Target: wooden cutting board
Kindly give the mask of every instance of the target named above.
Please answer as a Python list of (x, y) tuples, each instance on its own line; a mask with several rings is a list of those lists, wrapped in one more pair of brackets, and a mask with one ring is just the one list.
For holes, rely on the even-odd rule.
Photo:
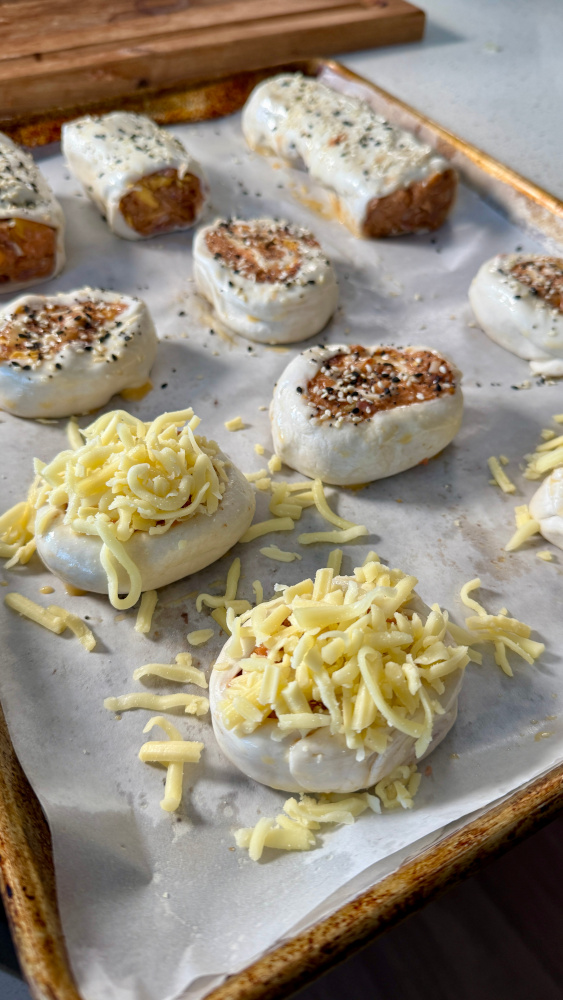
[(281, 64), (298, 58), (419, 40), (424, 32), (425, 13), (404, 0), (88, 0), (3, 0), (0, 4), (0, 120), (4, 122), (46, 110), (122, 97), (146, 90), (153, 91), (204, 80), (214, 80), (231, 73)]

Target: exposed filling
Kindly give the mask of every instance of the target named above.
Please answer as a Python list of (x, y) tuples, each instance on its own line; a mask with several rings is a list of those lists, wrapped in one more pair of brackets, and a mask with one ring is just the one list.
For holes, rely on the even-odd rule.
[(57, 235), (54, 229), (44, 224), (21, 218), (0, 219), (0, 285), (15, 282), (38, 280), (51, 276), (55, 268)]
[(259, 283), (289, 282), (297, 276), (302, 264), (303, 252), (308, 248), (320, 249), (319, 243), (309, 232), (288, 225), (260, 223), (249, 223), (238, 221), (226, 221), (219, 224), (207, 233), (205, 239), (207, 248), (214, 257), (222, 262), (236, 274)]
[(529, 287), (532, 292), (544, 300), (553, 308), (563, 313), (563, 259), (542, 256), (517, 261), (510, 270), (511, 275), (519, 281)]
[(96, 343), (103, 345), (112, 331), (112, 325), (119, 327), (122, 323), (117, 319), (127, 308), (126, 303), (87, 300), (68, 305), (45, 301), (38, 309), (26, 304), (19, 306), (0, 329), (0, 360), (9, 362), (15, 367), (34, 368), (59, 353), (65, 344), (73, 343), (87, 351), (91, 351)]
[(180, 177), (176, 168), (169, 167), (143, 177), (120, 200), (120, 210), (128, 225), (137, 232), (144, 236), (154, 235), (190, 225), (195, 221), (202, 205), (204, 197), (199, 178), (189, 172)]
[[(355, 423), (368, 419), (380, 411), (436, 398), (443, 393), (454, 394), (456, 387), (454, 375), (447, 361), (433, 351), (382, 347), (369, 351), (360, 346), (352, 346), (349, 352), (343, 352), (326, 359), (315, 375), (308, 383), (305, 390), (305, 398), (313, 410), (312, 417), (324, 422), (339, 418)], [(303, 387), (298, 387), (297, 392), (304, 393)]]

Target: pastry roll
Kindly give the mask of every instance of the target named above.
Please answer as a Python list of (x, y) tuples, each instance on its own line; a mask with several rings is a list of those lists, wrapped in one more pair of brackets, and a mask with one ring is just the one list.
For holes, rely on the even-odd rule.
[(540, 254), (499, 254), (483, 264), (470, 286), (469, 298), (478, 323), (489, 337), (510, 352), (529, 361), (534, 373), (555, 376), (563, 376), (563, 259)]
[(23, 295), (0, 311), (0, 407), (18, 416), (55, 418), (86, 412), (104, 405), (115, 394), (126, 388), (140, 387), (146, 382), (156, 355), (158, 341), (153, 322), (147, 307), (141, 300), (114, 292), (84, 288), (77, 291), (53, 296)]
[(29, 154), (16, 145), (9, 137), (0, 133), (0, 293), (10, 292), (53, 277), (60, 272), (65, 263), (64, 242), (64, 218), (62, 210), (49, 185)]
[(242, 126), (245, 137), (252, 149), (270, 155), (278, 156), (294, 166), (305, 166), (311, 176), (328, 190), (331, 211), (358, 236), (375, 237), (391, 236), (434, 230), (444, 222), (453, 203), (456, 189), (456, 174), (447, 161), (409, 132), (388, 123), (366, 103), (339, 93), (314, 79), (305, 78), (300, 74), (284, 74), (265, 81), (256, 87), (243, 110)]
[(423, 347), (396, 348), (332, 345), (328, 347), (317, 346), (303, 352), (290, 362), (276, 385), (270, 411), (274, 449), (285, 464), (308, 476), (336, 485), (360, 484), (394, 475), (418, 464), (437, 454), (452, 440), (461, 425), (463, 402), (460, 385), (461, 374), (453, 364), (436, 351)]
[[(412, 589), (417, 579), (373, 560), (356, 569), (353, 576), (332, 576), (332, 570), (317, 570), (316, 578), (292, 587), (276, 586), (279, 596), (248, 611), (232, 623), (232, 636), (219, 655), (211, 674), (209, 688), (213, 727), (218, 744), (227, 758), (247, 776), (270, 787), (294, 793), (350, 793), (377, 783), (398, 767), (424, 759), (444, 738), (456, 720), (458, 697), (468, 659), (466, 647), (454, 647), (447, 635), (447, 619), (434, 604), (432, 613)], [(425, 663), (432, 663), (440, 684), (433, 684), (428, 670), (413, 658), (424, 641)], [(407, 682), (400, 663), (412, 663)]]
[(206, 201), (208, 189), (202, 168), (178, 139), (143, 115), (124, 112), (114, 112), (100, 117), (86, 116), (64, 125), (62, 132), (62, 147), (70, 170), (96, 205), (115, 234), (126, 239), (137, 240), (191, 227), (198, 221)]
[(266, 218), (255, 220), (220, 220), (199, 230), (194, 242), (194, 276), (199, 292), (212, 303), (218, 317), (227, 327), (254, 341), (272, 344), (290, 343), (308, 338), (322, 330), (335, 310), (338, 302), (338, 288), (334, 270), (314, 236), (307, 229)]
[(540, 531), (544, 538), (563, 550), (563, 466), (559, 466), (546, 477), (530, 501), (529, 510), (532, 518), (539, 521)]

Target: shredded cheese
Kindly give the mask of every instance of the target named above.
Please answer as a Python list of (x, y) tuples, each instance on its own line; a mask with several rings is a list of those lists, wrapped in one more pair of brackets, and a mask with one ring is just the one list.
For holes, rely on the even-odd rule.
[(214, 629), (200, 629), (192, 632), (187, 635), (187, 640), (191, 645), (196, 646), (202, 645), (209, 641), (215, 634)]
[(342, 550), (337, 548), (331, 551), (328, 558), (327, 563), (327, 567), (333, 570), (333, 574), (336, 576), (339, 575), (341, 568), (343, 554)]
[(367, 527), (360, 525), (341, 530), (327, 531), (324, 532), (320, 531), (308, 533), (303, 533), (298, 536), (298, 543), (305, 545), (326, 542), (333, 544), (345, 544), (358, 538), (368, 535), (368, 531)]
[(227, 430), (232, 432), (244, 429), (244, 424), (240, 416), (237, 416), (225, 422), (224, 425)]
[(47, 610), (51, 614), (62, 619), (66, 627), (68, 627), (79, 640), (82, 646), (89, 652), (93, 651), (96, 646), (96, 640), (94, 634), (80, 617), (69, 611), (57, 605), (50, 605)]
[(6, 605), (23, 616), (41, 625), (56, 634), (61, 634), (67, 627), (71, 630), (88, 652), (93, 651), (96, 645), (95, 637), (84, 621), (80, 617), (65, 609), (56, 605), (51, 605), (47, 608), (42, 607), (23, 595), (12, 592), (5, 595), (4, 601)]
[(278, 562), (287, 563), (302, 559), (301, 555), (295, 552), (281, 550), (277, 545), (271, 545), (260, 548), (260, 553), (266, 557)]
[(244, 543), (252, 541), (257, 538), (270, 533), (282, 531), (291, 531), (294, 527), (294, 521), (289, 517), (275, 517), (271, 519), (253, 524), (242, 536), (239, 541)]
[(492, 456), (488, 459), (488, 466), (494, 481), (501, 489), (505, 493), (514, 493), (516, 490), (516, 486), (508, 477), (504, 471), (499, 461), (496, 457)]
[(205, 697), (183, 693), (167, 695), (159, 695), (141, 692), (115, 697), (109, 697), (104, 700), (104, 708), (115, 713), (120, 713), (124, 711), (139, 709), (146, 709), (154, 711), (168, 711), (172, 709), (182, 707), (186, 713), (199, 716), (207, 713), (209, 709), (209, 701)]
[(161, 716), (156, 716), (149, 720), (144, 729), (144, 734), (150, 731), (157, 725), (164, 731), (168, 738), (168, 743), (154, 741), (145, 743), (139, 752), (139, 758), (143, 761), (153, 763), (163, 763), (167, 769), (164, 798), (159, 802), (162, 809), (169, 812), (177, 811), (182, 799), (183, 769), (185, 762), (199, 762), (204, 745), (200, 742), (190, 741), (185, 741), (174, 725), (168, 720)]
[(67, 626), (66, 622), (58, 615), (52, 613), (19, 593), (12, 592), (5, 595), (4, 602), (7, 606), (21, 615), (43, 626), (56, 634), (61, 634)]
[(257, 442), (254, 446), (254, 450), (257, 455), (262, 456), (264, 455), (265, 451), (265, 449), (263, 445)]
[[(507, 676), (513, 676), (513, 672), (507, 657), (507, 649), (513, 651), (531, 666), (545, 650), (545, 644), (531, 639), (531, 627), (514, 618), (510, 618), (504, 608), (496, 615), (489, 614), (482, 605), (469, 596), (473, 591), (481, 586), (480, 578), (475, 578), (464, 585), (461, 589), (460, 594), (463, 604), (477, 613), (467, 618), (465, 622), (466, 630), (464, 635), (470, 646), (481, 643), (493, 643), (495, 661)], [(450, 633), (455, 638), (462, 630), (450, 623), (449, 628)]]
[(209, 687), (204, 672), (193, 666), (191, 654), (187, 653), (181, 653), (176, 656), (174, 664), (149, 663), (134, 670), (132, 679), (137, 680), (147, 676), (154, 676), (180, 683), (191, 683), (204, 688)]
[[(319, 569), (315, 578), (290, 587), (278, 586), (278, 597), (236, 617), (231, 611), (226, 614), (232, 637), (226, 648), (227, 656), (235, 658), (242, 672), (231, 680), (218, 707), (224, 726), (244, 736), (275, 718), (280, 734), (327, 727), (333, 735), (340, 735), (360, 760), (373, 751), (383, 752), (393, 731), (403, 732), (414, 740), (416, 756), (421, 756), (431, 742), (434, 716), (443, 712), (437, 697), (445, 691), (445, 678), (464, 668), (469, 659), (466, 646), (445, 645), (448, 615), (434, 609), (425, 622), (408, 607), (416, 579), (381, 564), (376, 556), (369, 563), (356, 569), (353, 578), (334, 580), (332, 568)], [(244, 657), (241, 650), (251, 641), (255, 651)]]
[(280, 471), (282, 467), (282, 462), (279, 456), (275, 454), (273, 454), (267, 463), (269, 472), (273, 474)]
[(391, 810), (399, 808), (409, 809), (413, 807), (413, 800), (419, 788), (421, 777), (415, 766), (402, 765), (377, 784), (374, 791), (348, 795), (322, 795), (317, 797), (302, 795), (299, 800), (291, 797), (283, 804), (283, 813), (275, 817), (275, 821), (263, 816), (254, 827), (238, 829), (234, 834), (237, 846), (248, 850), (251, 860), (259, 862), (266, 848), (289, 851), (309, 850), (318, 845), (316, 833), (324, 825), (334, 825), (351, 824), (367, 810), (380, 814), (382, 809)]
[(537, 558), (543, 561), (548, 562), (553, 561), (553, 555), (551, 551), (547, 550), (541, 550), (536, 553)]
[[(199, 420), (191, 408), (161, 415), (151, 422), (145, 423), (123, 410), (106, 413), (80, 432), (85, 441), (81, 446), (60, 453), (48, 464), (35, 460), (36, 477), (26, 501), (17, 505), (0, 518), (0, 555), (22, 562), (29, 558), (33, 549), (35, 530), (44, 530), (53, 519), (59, 518), (77, 534), (98, 536), (101, 540), (100, 561), (107, 575), (110, 601), (119, 611), (132, 607), (140, 597), (142, 584), (140, 571), (128, 554), (125, 544), (136, 530), (159, 536), (198, 513), (211, 515), (216, 512), (224, 492), (227, 476), (216, 443), (195, 435)], [(129, 593), (119, 598), (117, 566), (122, 566), (129, 580)]]
[(147, 634), (150, 630), (154, 611), (157, 603), (158, 597), (157, 591), (151, 590), (143, 593), (141, 599), (134, 630), (142, 634)]

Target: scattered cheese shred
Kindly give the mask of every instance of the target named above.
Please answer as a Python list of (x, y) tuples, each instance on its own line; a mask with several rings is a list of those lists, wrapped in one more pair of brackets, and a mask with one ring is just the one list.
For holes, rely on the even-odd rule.
[(158, 599), (158, 595), (156, 590), (151, 590), (143, 593), (141, 597), (140, 605), (138, 611), (135, 627), (135, 631), (142, 634), (146, 634), (150, 631), (153, 615)]
[(532, 519), (530, 515), (527, 520), (520, 524), (505, 546), (505, 551), (510, 552), (516, 550), (530, 538), (534, 535), (540, 532), (540, 525), (539, 521)]
[[(433, 717), (443, 711), (437, 697), (445, 691), (445, 678), (463, 669), (469, 660), (465, 646), (445, 645), (448, 617), (438, 609), (429, 614), (426, 622), (408, 608), (416, 578), (382, 565), (375, 555), (372, 561), (356, 569), (352, 578), (335, 580), (332, 568), (319, 569), (314, 579), (290, 587), (279, 585), (277, 597), (238, 616), (227, 610), (227, 621), (232, 637), (226, 648), (227, 655), (236, 659), (242, 671), (230, 681), (218, 709), (227, 728), (246, 736), (274, 717), (280, 733), (328, 728), (333, 735), (340, 735), (361, 760), (366, 753), (383, 752), (393, 729), (412, 737), (417, 757), (424, 753), (432, 739)], [(243, 649), (252, 642), (255, 652), (243, 657)]]
[(271, 519), (253, 524), (243, 535), (239, 540), (241, 542), (250, 542), (257, 538), (270, 533), (282, 531), (291, 531), (294, 527), (294, 521), (289, 517), (275, 517)]
[(537, 558), (543, 561), (548, 562), (553, 561), (553, 555), (551, 551), (547, 550), (541, 550), (536, 553)]
[(209, 687), (204, 672), (193, 666), (191, 654), (187, 653), (181, 653), (176, 656), (174, 664), (149, 663), (138, 668), (133, 672), (133, 679), (138, 680), (147, 676), (154, 676), (180, 683), (192, 683), (204, 688)]
[(150, 731), (157, 725), (164, 731), (168, 738), (168, 743), (156, 741), (145, 743), (139, 752), (139, 757), (142, 761), (154, 763), (163, 763), (167, 768), (164, 796), (160, 803), (161, 808), (168, 812), (176, 811), (180, 805), (182, 800), (183, 770), (184, 764), (188, 762), (199, 762), (204, 743), (184, 740), (175, 726), (168, 720), (161, 716), (156, 716), (149, 720), (144, 729), (144, 734)]
[(227, 619), (226, 610), (224, 607), (218, 607), (211, 612), (211, 616), (220, 626), (227, 634), (230, 634), (230, 629), (227, 623)]
[(205, 697), (183, 693), (167, 695), (159, 695), (141, 692), (115, 697), (109, 697), (104, 700), (104, 708), (110, 711), (118, 713), (125, 711), (139, 709), (146, 709), (156, 711), (168, 711), (172, 709), (182, 707), (186, 713), (199, 716), (207, 713), (209, 709), (209, 701)]
[(307, 533), (303, 533), (298, 536), (298, 542), (304, 545), (327, 542), (334, 544), (345, 544), (358, 538), (368, 535), (368, 530), (365, 526), (357, 525), (356, 526), (341, 530), (328, 531), (324, 532), (320, 531)]
[(52, 613), (19, 593), (12, 592), (5, 595), (4, 602), (7, 606), (21, 615), (43, 626), (56, 634), (61, 634), (67, 626), (67, 623), (58, 615)]
[(93, 651), (96, 646), (96, 640), (94, 634), (80, 617), (69, 611), (56, 605), (50, 605), (47, 610), (56, 617), (60, 617), (66, 625), (79, 640), (82, 646), (89, 652)]
[(277, 454), (273, 454), (267, 463), (269, 472), (273, 474), (280, 471), (282, 467), (282, 463), (281, 459)]
[[(139, 569), (130, 557), (125, 544), (137, 530), (159, 535), (201, 512), (211, 516), (216, 512), (224, 492), (227, 476), (217, 443), (194, 434), (200, 422), (191, 409), (162, 414), (151, 422), (145, 423), (123, 410), (112, 411), (101, 416), (80, 433), (85, 443), (59, 453), (49, 464), (35, 459), (36, 477), (26, 501), (15, 506), (0, 518), (0, 555), (10, 560), (9, 565), (27, 560), (33, 554), (35, 529), (43, 531), (51, 521), (58, 518), (78, 535), (95, 535), (101, 539), (100, 562), (107, 576), (110, 602), (120, 611), (133, 607), (141, 595), (142, 579)], [(118, 570), (120, 565), (129, 579), (129, 591), (124, 598), (119, 597)], [(75, 439), (74, 429), (68, 432)]]
[[(478, 613), (466, 619), (466, 640), (471, 646), (481, 643), (492, 643), (495, 651), (494, 655), (495, 661), (507, 676), (513, 676), (513, 672), (508, 660), (506, 650), (510, 649), (531, 665), (545, 650), (544, 644), (531, 639), (531, 627), (509, 616), (504, 608), (496, 615), (489, 614), (482, 605), (468, 595), (481, 586), (480, 578), (475, 578), (464, 585), (459, 592), (464, 605)], [(461, 630), (450, 623), (449, 630), (455, 639)]]
[(492, 456), (488, 459), (488, 466), (494, 481), (501, 489), (505, 493), (514, 493), (516, 490), (516, 486), (508, 477), (504, 471), (499, 461), (496, 457)]
[(254, 450), (257, 455), (262, 456), (264, 455), (265, 451), (265, 449), (263, 445), (257, 442), (254, 446)]
[(214, 629), (200, 629), (189, 633), (187, 636), (187, 640), (191, 645), (196, 646), (202, 645), (209, 641), (215, 634)]
[(244, 429), (245, 426), (240, 415), (224, 422), (225, 429), (233, 432)]
[(281, 550), (277, 545), (269, 545), (271, 546), (266, 546), (260, 549), (260, 553), (266, 557), (279, 562), (287, 563), (302, 559), (302, 556), (295, 552)]
[(331, 551), (328, 558), (327, 563), (327, 567), (333, 570), (334, 577), (340, 574), (343, 555), (342, 550), (337, 548)]
[(263, 602), (263, 585), (258, 579), (252, 582), (252, 586), (255, 596), (255, 601), (257, 605)]
[(563, 414), (555, 414), (551, 416), (553, 420), (558, 423), (563, 423)]
[(237, 846), (248, 850), (250, 859), (254, 861), (260, 860), (266, 848), (289, 851), (309, 850), (318, 845), (316, 833), (323, 825), (334, 825), (351, 824), (368, 809), (379, 814), (383, 808), (389, 810), (400, 808), (408, 809), (413, 807), (413, 800), (419, 788), (421, 777), (415, 766), (402, 765), (377, 784), (373, 793), (367, 792), (345, 795), (323, 795), (315, 797), (303, 794), (299, 800), (291, 797), (283, 804), (283, 813), (276, 816), (275, 821), (263, 816), (254, 827), (238, 829), (234, 834)]

